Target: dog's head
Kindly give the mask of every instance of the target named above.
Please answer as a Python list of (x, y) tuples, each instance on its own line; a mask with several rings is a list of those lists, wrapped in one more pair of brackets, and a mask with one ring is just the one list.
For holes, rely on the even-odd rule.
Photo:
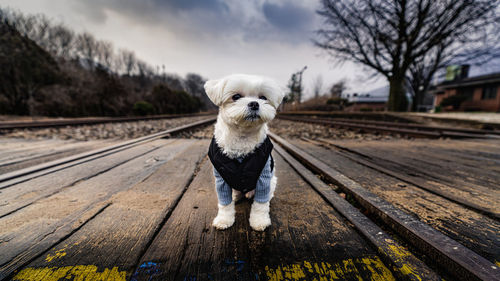
[(216, 80), (210, 80), (205, 83), (204, 87), (207, 94), (211, 101), (220, 108), (219, 113), (225, 122), (241, 126), (256, 126), (270, 121), (275, 117), (277, 108), (284, 97), (284, 93), (274, 80), (259, 76), (239, 74), (235, 74)]

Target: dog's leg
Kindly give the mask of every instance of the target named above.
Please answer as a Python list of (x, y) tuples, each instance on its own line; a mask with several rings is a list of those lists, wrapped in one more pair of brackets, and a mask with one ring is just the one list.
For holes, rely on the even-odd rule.
[(224, 205), (218, 204), (218, 213), (214, 220), (213, 221), (213, 226), (220, 230), (226, 229), (230, 227), (234, 224), (235, 218), (235, 201), (232, 201), (229, 205)]
[(271, 221), (269, 213), (270, 207), (269, 209), (270, 202), (261, 203), (254, 201), (251, 207), (251, 209), (249, 221), (250, 225), (254, 230), (259, 231), (264, 231), (266, 227), (270, 226), (271, 225)]

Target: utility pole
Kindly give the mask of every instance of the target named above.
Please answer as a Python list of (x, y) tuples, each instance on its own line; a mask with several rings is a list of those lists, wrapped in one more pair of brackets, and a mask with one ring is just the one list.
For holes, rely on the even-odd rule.
[(298, 95), (298, 101), (299, 105), (301, 103), (302, 91), (302, 76), (304, 72), (307, 68), (307, 66), (303, 66), (305, 67), (300, 71), (296, 73), (296, 74), (298, 78), (298, 87), (297, 91)]

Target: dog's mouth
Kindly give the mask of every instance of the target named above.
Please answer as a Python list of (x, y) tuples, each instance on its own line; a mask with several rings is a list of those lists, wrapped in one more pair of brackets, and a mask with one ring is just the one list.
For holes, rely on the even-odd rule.
[(248, 114), (245, 118), (245, 120), (250, 121), (255, 121), (260, 119), (260, 115), (256, 113), (252, 113)]

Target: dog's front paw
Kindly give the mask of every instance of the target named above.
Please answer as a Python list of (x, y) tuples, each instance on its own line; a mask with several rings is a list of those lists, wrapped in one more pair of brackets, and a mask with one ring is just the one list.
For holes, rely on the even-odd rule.
[(271, 220), (269, 214), (261, 214), (263, 215), (258, 215), (250, 216), (250, 220), (249, 220), (251, 228), (257, 231), (264, 231), (267, 227), (271, 225)]
[(221, 230), (226, 229), (230, 227), (234, 224), (235, 218), (235, 212), (234, 201), (230, 204), (225, 206), (221, 205), (219, 205), (219, 209), (217, 215), (213, 221), (212, 225), (217, 229)]
[(234, 216), (232, 217), (225, 216), (221, 215), (217, 215), (212, 224), (216, 229), (222, 230), (226, 229), (230, 227), (234, 224), (235, 219)]
[(271, 225), (271, 221), (269, 213), (269, 202), (263, 203), (254, 202), (251, 209), (249, 221), (250, 225), (254, 230), (259, 231), (264, 231), (267, 227)]

